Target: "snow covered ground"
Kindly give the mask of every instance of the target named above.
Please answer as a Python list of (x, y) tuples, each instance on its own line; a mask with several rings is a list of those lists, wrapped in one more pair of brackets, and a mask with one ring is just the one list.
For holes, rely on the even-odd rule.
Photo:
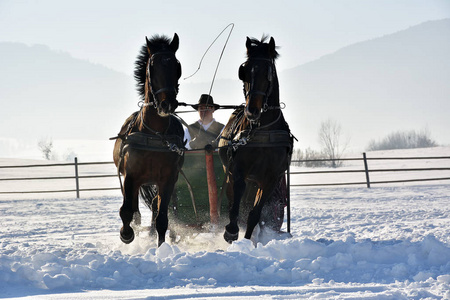
[[(121, 244), (118, 233), (121, 226), (118, 210), (122, 201), (118, 191), (111, 195), (89, 195), (76, 200), (72, 195), (66, 196), (38, 194), (22, 198), (16, 195), (2, 196), (0, 200), (0, 298), (49, 299), (296, 299), (306, 298), (327, 299), (450, 299), (450, 181), (430, 184), (378, 185), (368, 189), (364, 187), (316, 188), (291, 188), (291, 238), (278, 238), (266, 243), (255, 243), (241, 238), (230, 246), (222, 240), (222, 228), (216, 233), (179, 232), (184, 238), (178, 243), (167, 243), (156, 249), (156, 238), (149, 237), (147, 229), (150, 213), (142, 208), (143, 218), (142, 231), (130, 245)], [(449, 148), (441, 148), (441, 155), (448, 155)], [(414, 153), (409, 154), (427, 156), (428, 152)]]

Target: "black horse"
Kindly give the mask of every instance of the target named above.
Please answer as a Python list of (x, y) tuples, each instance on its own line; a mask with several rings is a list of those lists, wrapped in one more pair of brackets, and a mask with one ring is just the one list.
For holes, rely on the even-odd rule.
[[(116, 141), (113, 154), (115, 164), (124, 178), (122, 190), (123, 194), (123, 204), (119, 211), (123, 226), (120, 231), (120, 238), (125, 243), (131, 243), (134, 238), (134, 232), (130, 225), (131, 221), (135, 218), (136, 223), (140, 223), (140, 215), (138, 205), (139, 192), (153, 212), (152, 229), (156, 228), (158, 235), (158, 246), (165, 242), (165, 236), (168, 226), (168, 207), (184, 158), (184, 132), (180, 121), (171, 115), (177, 107), (178, 81), (181, 75), (181, 66), (175, 55), (179, 45), (179, 39), (176, 33), (172, 40), (164, 36), (154, 36), (143, 46), (136, 62), (135, 76), (139, 93), (144, 102), (140, 111), (134, 113), (124, 123)], [(151, 197), (153, 188), (157, 190), (157, 197)]]
[[(245, 107), (234, 111), (223, 131), (219, 147), (219, 153), (227, 173), (229, 183), (227, 190), (227, 194), (230, 204), (229, 218), (230, 222), (225, 228), (224, 239), (230, 243), (238, 238), (239, 229), (238, 224), (240, 202), (243, 196), (251, 198), (242, 200), (252, 202), (252, 208), (248, 214), (245, 238), (250, 239), (254, 229), (260, 220), (261, 212), (264, 205), (271, 197), (275, 188), (283, 177), (291, 158), (293, 139), (280, 107), (278, 78), (275, 66), (275, 60), (278, 55), (273, 37), (267, 44), (265, 35), (261, 41), (254, 39), (247, 38), (246, 44), (247, 52), (247, 61), (239, 67), (239, 78), (244, 82)], [(257, 191), (252, 192), (256, 187)]]

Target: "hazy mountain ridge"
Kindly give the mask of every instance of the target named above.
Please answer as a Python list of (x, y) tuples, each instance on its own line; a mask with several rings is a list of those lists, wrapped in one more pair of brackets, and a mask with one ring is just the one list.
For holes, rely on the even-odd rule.
[[(450, 144), (448, 132), (450, 120), (447, 116), (450, 105), (450, 19), (427, 22), (389, 35), (350, 45), (312, 62), (287, 70), (278, 70), (282, 100), (287, 106), (284, 112), (293, 132), (300, 141), (296, 146), (303, 148), (317, 144), (317, 131), (321, 121), (331, 117), (341, 123), (343, 131), (351, 137), (350, 146), (365, 147), (370, 139), (376, 139), (396, 130), (429, 128), (432, 135), (439, 143)], [(135, 105), (139, 100), (132, 77), (102, 66), (71, 57), (68, 53), (54, 51), (43, 45), (28, 46), (18, 43), (0, 42), (0, 96), (3, 106), (0, 112), (0, 138), (37, 138), (47, 136), (57, 139), (105, 139), (116, 134), (126, 117), (139, 108)], [(243, 102), (242, 85), (236, 76), (236, 80), (216, 80), (212, 92), (215, 102), (222, 104), (239, 104)], [(192, 83), (180, 79), (179, 101), (196, 103), (201, 93), (209, 93), (210, 83)], [(231, 110), (220, 110), (214, 116), (225, 124)], [(197, 113), (181, 115), (189, 122), (197, 118)]]
[(314, 61), (280, 73), (282, 96), (297, 100), (289, 102), (293, 109), (286, 112), (289, 117), (300, 121), (294, 129), (299, 131), (302, 136), (310, 135), (312, 140), (317, 132), (310, 128), (318, 128), (319, 123), (330, 116), (342, 123), (344, 132), (354, 129), (351, 135), (359, 140), (368, 140), (378, 138), (395, 130), (410, 129), (418, 129), (428, 126), (432, 134), (436, 135), (438, 142), (449, 143), (448, 137), (444, 142), (446, 128), (450, 128), (449, 118), (442, 112), (450, 110), (450, 55), (450, 19), (427, 22), (393, 34), (348, 46)]
[[(56, 138), (78, 137), (93, 138), (106, 138), (106, 130), (112, 135), (121, 128), (110, 129), (111, 123), (120, 128), (116, 115), (126, 118), (124, 111), (130, 104), (137, 102), (133, 78), (105, 67), (72, 57), (68, 53), (54, 51), (43, 45), (27, 46), (23, 44), (2, 42), (0, 46), (0, 53), (3, 58), (0, 62), (0, 97), (5, 105), (1, 113), (1, 129), (0, 136), (9, 137), (20, 135), (21, 137), (52, 136)], [(9, 129), (12, 123), (16, 128), (15, 133)], [(70, 137), (64, 133), (70, 131)]]

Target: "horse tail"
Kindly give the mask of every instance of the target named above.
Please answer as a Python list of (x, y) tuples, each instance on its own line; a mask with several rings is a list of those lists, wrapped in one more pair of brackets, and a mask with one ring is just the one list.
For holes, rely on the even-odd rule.
[(142, 185), (139, 190), (139, 193), (140, 197), (148, 208), (153, 211), (157, 211), (157, 201), (158, 191), (156, 185)]

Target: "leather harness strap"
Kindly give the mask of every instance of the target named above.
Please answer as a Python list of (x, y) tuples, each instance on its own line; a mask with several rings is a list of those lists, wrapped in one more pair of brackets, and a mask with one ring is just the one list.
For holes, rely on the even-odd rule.
[(181, 149), (183, 148), (183, 143), (181, 137), (177, 135), (164, 135), (162, 136), (154, 134), (150, 134), (139, 132), (132, 132), (123, 140), (123, 144), (128, 146), (130, 148), (142, 150), (161, 152), (178, 152), (171, 149), (177, 147)]

